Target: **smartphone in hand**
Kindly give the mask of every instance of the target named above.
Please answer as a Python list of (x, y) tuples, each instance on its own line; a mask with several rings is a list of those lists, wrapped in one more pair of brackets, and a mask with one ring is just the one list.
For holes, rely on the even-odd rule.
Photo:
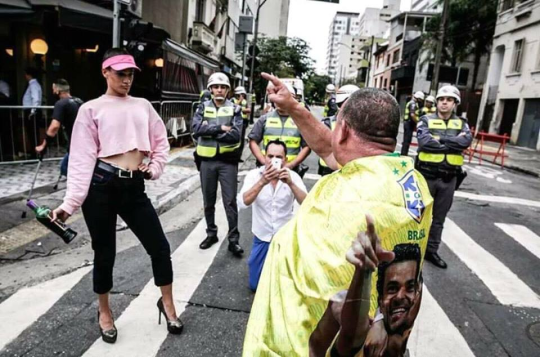
[(271, 164), (276, 170), (280, 170), (281, 168), (282, 163), (282, 159), (280, 158), (272, 158), (271, 160)]

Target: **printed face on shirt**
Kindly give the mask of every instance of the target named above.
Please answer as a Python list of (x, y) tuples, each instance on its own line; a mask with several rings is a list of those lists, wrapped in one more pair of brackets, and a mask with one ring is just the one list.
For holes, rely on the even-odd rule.
[(386, 329), (389, 334), (402, 334), (413, 326), (418, 310), (414, 308), (416, 300), (418, 296), (417, 266), (417, 262), (413, 260), (408, 260), (392, 264), (385, 270), (383, 293), (379, 300), (379, 305), (384, 317)]
[(453, 111), (456, 105), (455, 100), (453, 97), (439, 97), (437, 100), (437, 109), (439, 113), (444, 114), (448, 113)]
[(107, 68), (102, 71), (103, 75), (106, 79), (108, 87), (114, 92), (121, 96), (124, 96), (128, 94), (133, 83), (135, 70), (131, 68), (126, 69), (119, 71), (117, 71), (111, 68)]

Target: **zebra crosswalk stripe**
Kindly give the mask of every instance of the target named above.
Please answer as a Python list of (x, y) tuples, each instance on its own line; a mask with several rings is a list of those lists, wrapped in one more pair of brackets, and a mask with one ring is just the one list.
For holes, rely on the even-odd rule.
[[(160, 295), (159, 288), (155, 286), (152, 279), (147, 284), (136, 299), (132, 301), (115, 323), (118, 330), (118, 341), (113, 345), (107, 344), (99, 339), (85, 352), (84, 357), (122, 357), (126, 356), (135, 357), (155, 356), (158, 352), (161, 345), (168, 335), (166, 325), (159, 326), (157, 322), (158, 312), (156, 303)], [(221, 245), (226, 239), (220, 236), (220, 242), (207, 250), (202, 250), (198, 247), (200, 243), (206, 236), (206, 223), (203, 218), (182, 244), (171, 256), (175, 277), (175, 281), (173, 285), (173, 294), (176, 304), (178, 317), (182, 314), (186, 307), (187, 303), (199, 285), (213, 261)], [(227, 226), (226, 216), (221, 201), (216, 203), (216, 225), (221, 226)]]
[(458, 329), (454, 325), (434, 298), (424, 284), (422, 295), (422, 300), (420, 310), (407, 345), (411, 357), (419, 357), (436, 356), (443, 357), (447, 356), (474, 357), (473, 353)]
[(537, 257), (540, 258), (540, 237), (526, 227), (521, 225), (499, 223), (495, 223), (496, 226), (502, 230), (507, 234)]
[(91, 267), (84, 267), (66, 275), (39, 284), (35, 286), (21, 289), (6, 300), (0, 306), (0, 350), (22, 333), (25, 329), (32, 325), (37, 319), (48, 311), (62, 296), (76, 285), (81, 279), (85, 275), (93, 268)]
[(470, 237), (456, 224), (451, 220), (447, 218), (443, 235), (443, 241), (484, 283), (498, 300), (501, 304), (522, 307), (531, 307), (540, 309), (540, 297), (514, 273), (500, 261), (477, 243)]

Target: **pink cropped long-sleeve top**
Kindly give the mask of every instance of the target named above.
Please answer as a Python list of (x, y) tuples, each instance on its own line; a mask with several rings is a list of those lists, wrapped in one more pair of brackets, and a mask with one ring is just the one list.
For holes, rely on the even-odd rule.
[(170, 149), (165, 126), (161, 118), (148, 101), (143, 98), (104, 95), (100, 97), (83, 104), (79, 110), (74, 126), (71, 139), (68, 172), (67, 191), (61, 209), (71, 215), (82, 205), (87, 196), (97, 159), (125, 153), (136, 149), (143, 153), (150, 158), (149, 168), (151, 171), (153, 180), (157, 179), (162, 173), (167, 160), (167, 156)]

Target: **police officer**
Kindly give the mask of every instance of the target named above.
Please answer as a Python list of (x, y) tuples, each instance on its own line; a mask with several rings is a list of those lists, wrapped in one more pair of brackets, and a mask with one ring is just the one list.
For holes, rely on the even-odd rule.
[(424, 93), (418, 90), (414, 95), (412, 99), (406, 104), (403, 124), (404, 130), (404, 134), (401, 152), (401, 156), (407, 156), (412, 139), (414, 130), (416, 129), (416, 125), (420, 117), (421, 109), (424, 99)]
[(429, 95), (425, 100), (425, 104), (423, 108), (422, 109), (422, 115), (425, 115), (429, 114), (436, 113), (436, 109), (437, 109), (435, 104), (436, 100), (432, 95)]
[[(266, 145), (271, 141), (278, 139), (286, 143), (287, 149), (287, 163), (283, 166), (298, 172), (299, 166), (306, 158), (311, 151), (303, 139), (298, 128), (288, 113), (284, 111), (277, 105), (275, 109), (260, 117), (256, 123), (248, 136), (250, 149), (260, 165), (265, 162)], [(295, 92), (291, 85), (287, 84), (288, 91), (294, 96)]]
[(243, 151), (245, 140), (245, 136), (247, 128), (249, 124), (249, 119), (251, 110), (248, 106), (247, 97), (247, 92), (243, 86), (239, 86), (235, 88), (235, 98), (234, 103), (241, 107), (243, 123), (243, 127), (241, 137), (241, 145), (239, 151), (239, 156), (240, 156), (239, 160), (242, 161), (241, 156)]
[[(341, 87), (337, 90), (335, 99), (338, 110), (333, 116), (329, 117), (325, 117), (322, 121), (325, 125), (333, 131), (335, 128), (337, 120), (337, 117), (339, 110), (350, 96), (350, 95), (361, 88), (355, 85), (349, 84)], [(321, 157), (319, 160), (319, 167), (318, 174), (322, 176), (327, 175), (334, 171), (328, 167)]]
[(425, 259), (431, 262), (438, 267), (444, 269), (448, 266), (438, 254), (438, 249), (440, 245), (443, 227), (446, 216), (451, 207), (456, 186), (456, 178), (461, 172), (464, 159), (462, 151), (469, 147), (472, 141), (472, 137), (466, 119), (458, 117), (455, 113), (455, 109), (460, 102), (460, 92), (455, 86), (443, 86), (437, 93), (437, 113), (422, 116), (418, 125), (417, 136), (419, 147), (419, 152), (416, 163), (416, 167), (426, 179), (432, 196), (434, 200), (433, 219), (428, 241), (428, 245)]
[(338, 108), (336, 104), (335, 93), (336, 89), (334, 85), (329, 83), (326, 87), (325, 92), (326, 90), (326, 96), (328, 99), (325, 106), (323, 110), (323, 117), (330, 117), (336, 114), (337, 114), (337, 112)]
[(226, 99), (230, 88), (229, 78), (223, 73), (217, 72), (210, 76), (207, 87), (212, 93), (213, 100), (208, 100), (200, 104), (193, 118), (192, 127), (193, 136), (197, 141), (196, 152), (201, 161), (200, 170), (201, 186), (203, 195), (205, 216), (207, 227), (207, 237), (200, 245), (200, 249), (208, 249), (218, 241), (218, 228), (215, 223), (215, 207), (218, 181), (221, 185), (222, 197), (229, 228), (227, 236), (229, 241), (228, 249), (236, 256), (240, 256), (244, 251), (239, 244), (238, 213), (236, 198), (237, 188), (238, 158), (243, 124), (241, 108), (230, 101)]

